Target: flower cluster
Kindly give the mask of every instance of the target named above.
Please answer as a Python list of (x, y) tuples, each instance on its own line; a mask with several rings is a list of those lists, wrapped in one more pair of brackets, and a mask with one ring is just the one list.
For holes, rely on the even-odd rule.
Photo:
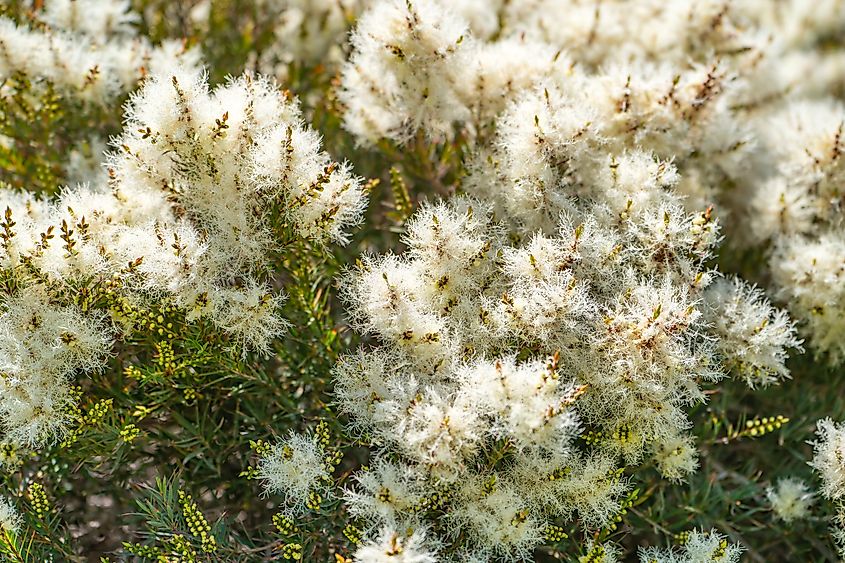
[[(338, 95), (345, 108), (345, 125), (361, 144), (370, 145), (387, 138), (402, 144), (420, 131), (434, 138), (452, 137), (451, 129), (454, 124), (464, 125), (476, 134), (483, 133), (490, 121), (504, 106), (512, 95), (555, 71), (565, 72), (569, 61), (554, 47), (527, 40), (522, 35), (507, 35), (496, 41), (484, 41), (483, 33), (494, 34), (490, 18), (496, 13), (480, 2), (463, 1), (446, 4), (437, 0), (403, 1), (376, 1), (361, 17), (351, 37), (353, 52), (342, 70), (342, 87)], [(476, 26), (482, 35), (475, 37)]]
[(391, 529), (387, 528), (380, 532), (378, 539), (360, 547), (354, 555), (355, 561), (363, 563), (434, 563), (438, 560), (425, 545), (425, 535), (418, 530), (406, 535), (400, 534)]
[(245, 75), (211, 92), (202, 73), (177, 68), (170, 74), (151, 77), (132, 98), (123, 135), (114, 141), (116, 151), (108, 158), (110, 198), (122, 202), (114, 207), (124, 216), (120, 222), (130, 228), (111, 244), (119, 254), (119, 264), (138, 262), (139, 284), (143, 290), (171, 295), (176, 305), (189, 311), (189, 317), (209, 316), (216, 325), (233, 334), (245, 346), (265, 349), (269, 340), (284, 327), (275, 312), (279, 297), (268, 284), (273, 252), (288, 237), (347, 242), (346, 228), (357, 224), (366, 201), (360, 179), (351, 174), (347, 165), (334, 162), (321, 150), (319, 135), (305, 125), (296, 105), (266, 80)]
[[(740, 5), (717, 0), (705, 2), (607, 2), (600, 4), (562, 0), (502, 3), (494, 25), (482, 16), (497, 13), (475, 3), (439, 4), (437, 0), (376, 2), (361, 18), (352, 39), (353, 52), (343, 72), (340, 100), (346, 104), (345, 125), (363, 145), (389, 139), (403, 144), (420, 131), (433, 139), (452, 138), (459, 130), (470, 143), (485, 138), (501, 109), (508, 108), (495, 127), (499, 137), (491, 153), (482, 147), (475, 152), (482, 172), (494, 161), (498, 173), (519, 184), (519, 192), (506, 194), (505, 211), (523, 221), (540, 199), (555, 205), (547, 167), (538, 165), (529, 140), (536, 135), (567, 140), (566, 152), (552, 157), (566, 160), (567, 182), (574, 190), (584, 182), (585, 166), (597, 167), (595, 148), (637, 161), (636, 152), (645, 150), (680, 174), (679, 178), (653, 177), (661, 185), (673, 184), (689, 212), (715, 205), (717, 215), (742, 217), (751, 227), (730, 233), (736, 244), (767, 243), (773, 284), (779, 297), (799, 319), (814, 348), (837, 362), (841, 354), (842, 276), (843, 248), (839, 199), (842, 108), (826, 94), (845, 81), (840, 68), (844, 53), (807, 42), (808, 35), (822, 43), (844, 17), (833, 1), (820, 13), (796, 2), (751, 2)], [(473, 174), (467, 187), (498, 192), (489, 176)], [(546, 227), (554, 228), (560, 208), (551, 205)], [(553, 25), (553, 19), (566, 12), (569, 25)]]
[(283, 67), (292, 63), (308, 66), (338, 64), (343, 57), (344, 39), (351, 24), (369, 2), (365, 0), (272, 0), (263, 3), (266, 17), (273, 24), (273, 40), (270, 46), (262, 52), (257, 62), (259, 67), (266, 72), (276, 69), (275, 75), (281, 77), (287, 75)]
[(803, 320), (804, 328), (816, 350), (828, 353), (831, 362), (838, 363), (845, 353), (845, 348), (840, 337), (845, 310), (845, 236), (842, 229), (841, 191), (845, 180), (845, 168), (841, 154), (845, 147), (842, 139), (845, 110), (840, 102), (823, 99), (810, 101), (799, 99), (774, 112), (763, 125), (763, 137), (775, 172), (762, 180), (751, 201), (749, 214), (752, 233), (761, 242), (770, 244), (769, 265), (773, 282), (780, 298), (787, 302), (795, 316)]
[[(695, 449), (682, 431), (689, 426), (683, 407), (702, 400), (701, 383), (716, 380), (732, 370), (751, 385), (765, 385), (784, 376), (785, 347), (797, 345), (789, 322), (740, 281), (717, 280), (710, 291), (729, 292), (730, 299), (705, 299), (708, 274), (700, 266), (714, 236), (712, 225), (689, 218), (668, 203), (655, 218), (644, 211), (640, 225), (632, 208), (628, 219), (605, 211), (605, 224), (590, 202), (590, 214), (576, 215), (580, 203), (572, 200), (556, 232), (535, 235), (518, 246), (510, 243), (507, 228), (495, 221), (490, 207), (478, 200), (462, 198), (422, 207), (408, 225), (406, 254), (365, 258), (344, 285), (353, 325), (364, 334), (373, 335), (382, 345), (345, 357), (336, 369), (336, 391), (341, 409), (352, 417), (353, 425), (376, 441), (385, 457), (360, 476), (358, 490), (349, 494), (350, 510), (375, 524), (406, 525), (431, 509), (425, 504), (433, 494), (447, 494), (447, 523), (470, 538), (474, 557), (484, 552), (520, 556), (542, 540), (542, 530), (551, 519), (578, 517), (590, 526), (601, 527), (615, 514), (626, 487), (619, 463), (636, 464), (648, 452), (668, 478), (679, 479), (695, 468)], [(583, 449), (573, 444), (586, 425), (594, 434), (594, 447)], [(386, 460), (399, 453), (405, 466)], [(709, 317), (722, 319), (718, 325), (707, 323)], [(672, 212), (678, 217), (673, 237)]]
[[(296, 104), (264, 79), (245, 75), (211, 91), (202, 72), (177, 66), (170, 73), (149, 77), (128, 104), (124, 133), (112, 141), (115, 151), (108, 157), (108, 184), (68, 188), (54, 201), (3, 190), (5, 209), (0, 260), (8, 292), (0, 302), (3, 317), (0, 362), (3, 374), (2, 419), (8, 438), (33, 447), (57, 434), (66, 423), (62, 413), (69, 396), (66, 389), (75, 371), (100, 368), (116, 331), (129, 329), (138, 320), (132, 313), (143, 305), (165, 303), (185, 312), (188, 320), (206, 318), (231, 337), (238, 349), (267, 351), (270, 341), (286, 328), (277, 308), (283, 296), (273, 285), (275, 268), (272, 259), (289, 239), (347, 242), (346, 228), (357, 224), (366, 199), (360, 180), (321, 151), (319, 136), (304, 124)], [(103, 315), (97, 305), (104, 302), (111, 315)], [(144, 320), (152, 328), (163, 319)], [(82, 292), (69, 296), (70, 287)]]
[(714, 530), (708, 532), (693, 530), (689, 534), (682, 546), (678, 549), (674, 548), (664, 549), (651, 548), (641, 549), (639, 555), (641, 563), (737, 563), (743, 550), (739, 545), (730, 542)]
[(137, 20), (137, 15), (130, 11), (129, 2), (122, 0), (48, 0), (38, 20), (27, 23), (17, 23), (8, 17), (0, 17), (0, 78), (8, 78), (20, 73), (36, 81), (46, 81), (63, 93), (83, 102), (99, 104), (110, 104), (120, 95), (133, 89), (143, 77), (166, 69), (176, 60), (187, 66), (199, 66), (199, 52), (193, 49), (186, 49), (181, 42), (168, 42), (155, 46), (136, 33), (133, 23)]
[(11, 503), (8, 499), (2, 498), (0, 501), (0, 527), (4, 532), (13, 534), (17, 533), (22, 519), (16, 508)]
[(257, 475), (265, 481), (266, 490), (271, 493), (280, 493), (284, 495), (286, 508), (290, 513), (295, 514), (303, 509), (309, 500), (309, 494), (322, 494), (325, 489), (325, 482), (330, 480), (329, 474), (330, 466), (327, 467), (326, 454), (315, 436), (307, 436), (291, 433), (288, 438), (275, 444), (261, 459)]
[(2, 396), (0, 400), (0, 418), (3, 422), (4, 439), (17, 444), (35, 447), (61, 433), (69, 423), (73, 397), (69, 390), (74, 374), (101, 368), (111, 348), (114, 331), (102, 313), (86, 312), (76, 304), (60, 305), (52, 302), (47, 288), (39, 284), (26, 287), (12, 297), (3, 299), (0, 320), (0, 364)]
[(766, 494), (775, 515), (785, 523), (790, 523), (807, 517), (811, 506), (814, 500), (814, 495), (806, 484), (802, 481), (791, 478), (785, 478), (778, 481), (775, 487), (768, 488)]
[[(378, 447), (377, 463), (348, 495), (351, 510), (373, 526), (425, 526), (435, 494), (444, 508), (447, 536), (462, 538), (466, 557), (524, 558), (555, 520), (578, 518), (589, 527), (603, 527), (618, 510), (627, 486), (621, 468), (650, 457), (667, 479), (682, 479), (698, 465), (684, 408), (704, 400), (702, 386), (732, 373), (753, 388), (787, 378), (786, 350), (801, 348), (791, 322), (752, 286), (710, 270), (707, 264), (719, 240), (718, 221), (710, 202), (720, 182), (741, 177), (751, 134), (731, 121), (732, 78), (743, 60), (720, 64), (708, 53), (711, 46), (739, 49), (736, 30), (727, 21), (711, 34), (716, 11), (666, 8), (660, 12), (688, 41), (668, 41), (664, 59), (655, 61), (649, 46), (629, 42), (625, 56), (579, 52), (579, 39), (542, 36), (525, 27), (545, 28), (537, 16), (548, 2), (499, 18), (506, 23), (494, 41), (435, 1), (381, 1), (363, 13), (352, 39), (353, 52), (342, 78), (341, 99), (346, 103), (346, 126), (365, 145), (385, 139), (403, 143), (422, 131), (431, 139), (448, 139), (463, 129), (471, 143), (462, 189), (471, 196), (422, 206), (407, 226), (405, 254), (365, 257), (343, 286), (353, 327), (379, 344), (342, 359), (335, 372), (339, 406)], [(539, 71), (488, 57), (504, 41), (511, 41), (514, 55), (543, 67)], [(578, 67), (560, 54), (561, 47), (577, 53)], [(576, 439), (589, 436), (585, 448)]]
[(713, 197), (743, 225), (728, 234), (735, 245), (755, 248), (767, 257), (774, 294), (800, 322), (811, 346), (819, 353), (826, 353), (831, 363), (840, 363), (845, 350), (838, 335), (843, 317), (842, 268), (845, 257), (840, 199), (843, 180), (841, 158), (841, 127), (845, 114), (837, 96), (845, 82), (843, 50), (827, 48), (825, 42), (845, 24), (845, 10), (835, 1), (814, 8), (799, 2), (761, 2), (726, 4), (717, 29), (724, 29), (727, 21), (743, 22), (733, 30), (734, 37), (744, 37), (752, 57), (740, 56), (746, 63), (731, 66), (734, 85), (728, 93), (731, 123), (744, 123), (746, 137), (737, 153), (748, 163), (728, 174)]
[(843, 500), (845, 496), (845, 424), (835, 422), (828, 418), (817, 422), (817, 441), (811, 442), (814, 447), (814, 456), (810, 464), (818, 474), (822, 481), (820, 492), (822, 496), (836, 504), (836, 512), (832, 522), (831, 533), (838, 545), (840, 557), (845, 558), (845, 504)]

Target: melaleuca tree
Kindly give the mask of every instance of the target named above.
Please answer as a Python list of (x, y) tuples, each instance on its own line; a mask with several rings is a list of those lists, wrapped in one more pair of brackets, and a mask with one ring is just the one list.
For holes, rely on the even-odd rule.
[(842, 539), (837, 434), (845, 409), (835, 385), (841, 380), (841, 145), (845, 6), (840, 2), (619, 1), (263, 0), (124, 1), (14, 0), (0, 6), (0, 269), (0, 457), (5, 479), (0, 504), (0, 549), (8, 560), (310, 561), (413, 562), (453, 561), (706, 562), (833, 559)]

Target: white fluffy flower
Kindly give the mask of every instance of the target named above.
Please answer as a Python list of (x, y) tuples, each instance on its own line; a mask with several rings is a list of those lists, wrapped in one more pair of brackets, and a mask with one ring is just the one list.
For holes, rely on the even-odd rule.
[(599, 543), (591, 539), (584, 547), (585, 555), (578, 557), (578, 563), (618, 563), (619, 551), (618, 547), (611, 543)]
[(809, 514), (810, 508), (814, 501), (814, 496), (807, 484), (802, 481), (791, 478), (779, 479), (775, 487), (767, 487), (766, 494), (767, 498), (776, 517), (787, 523), (806, 518)]
[(576, 388), (571, 382), (562, 381), (559, 373), (544, 361), (534, 361), (518, 364), (514, 358), (504, 358), (492, 363), (482, 361), (468, 366), (457, 374), (463, 385), (462, 393), (477, 410), (492, 419), (492, 432), (501, 438), (512, 440), (517, 448), (545, 448), (559, 454), (565, 451), (569, 442), (579, 431), (574, 411), (569, 407), (575, 402)]
[(656, 465), (662, 476), (673, 481), (682, 481), (699, 467), (698, 453), (692, 438), (679, 433), (676, 437), (670, 437), (656, 447), (654, 454)]
[(362, 563), (434, 563), (438, 560), (434, 552), (426, 546), (426, 540), (424, 532), (418, 529), (407, 533), (401, 533), (389, 528), (383, 528), (379, 534), (378, 538), (365, 544), (356, 550), (353, 556), (354, 561)]
[(774, 291), (798, 320), (809, 345), (818, 353), (825, 353), (832, 364), (840, 363), (845, 354), (842, 339), (838, 337), (842, 329), (843, 310), (843, 260), (845, 256), (845, 236), (842, 229), (841, 190), (845, 177), (845, 158), (843, 154), (843, 129), (845, 110), (840, 102), (825, 98), (810, 101), (798, 98), (773, 109), (757, 122), (762, 145), (760, 176), (745, 181), (752, 189), (746, 211), (750, 225), (750, 242), (765, 243)]
[(641, 563), (709, 563), (716, 561), (723, 563), (737, 563), (743, 550), (741, 546), (729, 542), (720, 534), (713, 530), (708, 532), (693, 530), (681, 548), (672, 548), (664, 549), (652, 548), (640, 549), (639, 556)]
[(57, 0), (49, 3), (44, 18), (57, 29), (41, 29), (31, 28), (5, 17), (0, 17), (0, 77), (6, 79), (19, 72), (35, 81), (47, 80), (60, 92), (78, 100), (103, 105), (114, 101), (118, 96), (127, 92), (149, 73), (161, 72), (175, 63), (195, 68), (199, 67), (199, 52), (195, 49), (186, 49), (181, 42), (167, 41), (159, 46), (153, 46), (146, 39), (132, 36), (128, 24), (137, 17), (125, 11), (129, 2), (102, 2)]
[(18, 444), (35, 447), (51, 442), (66, 431), (69, 424), (73, 397), (69, 392), (69, 386), (75, 373), (100, 369), (111, 348), (114, 330), (102, 315), (86, 313), (76, 306), (58, 306), (50, 302), (45, 292), (37, 286), (31, 286), (12, 298), (7, 298), (0, 302), (0, 383), (0, 419), (6, 439)]
[(845, 495), (845, 424), (835, 422), (828, 418), (817, 421), (817, 439), (811, 443), (814, 447), (814, 456), (810, 463), (822, 480), (821, 495), (828, 499), (837, 503), (836, 513), (832, 519), (831, 534), (838, 547), (840, 556), (845, 558), (845, 510), (841, 501)]
[(411, 468), (380, 459), (376, 461), (375, 466), (356, 475), (357, 488), (347, 490), (345, 499), (352, 514), (368, 521), (395, 525), (402, 520), (403, 515), (418, 508), (424, 501), (425, 484)]
[[(273, 24), (274, 42), (261, 53), (259, 64), (263, 71), (269, 71), (273, 67), (293, 63), (307, 65), (326, 65), (337, 62), (341, 58), (344, 39), (351, 22), (369, 4), (369, 0), (276, 0), (263, 3), (264, 17)], [(283, 76), (287, 71), (282, 68), (277, 68), (277, 76)]]
[(53, 28), (80, 33), (89, 36), (95, 40), (118, 35), (134, 35), (133, 24), (138, 23), (139, 15), (131, 11), (131, 4), (129, 0), (47, 0), (43, 6), (43, 12), (40, 17)]
[(542, 530), (541, 521), (531, 508), (524, 495), (511, 483), (499, 480), (494, 476), (471, 476), (461, 484), (457, 493), (457, 498), (446, 517), (456, 532), (464, 529), (470, 536), (468, 542), (475, 557), (493, 559), (497, 556), (515, 560), (523, 559), (530, 556), (532, 548), (542, 541)]
[[(14, 234), (0, 258), (5, 265), (17, 268), (25, 258), (53, 279), (94, 274), (119, 276), (127, 289), (141, 297), (168, 297), (187, 311), (189, 319), (207, 316), (221, 329), (230, 333), (243, 349), (267, 351), (269, 342), (287, 326), (277, 313), (282, 298), (272, 287), (271, 256), (279, 245), (278, 234), (271, 231), (269, 215), (276, 215), (297, 236), (318, 241), (347, 242), (347, 228), (358, 223), (366, 200), (360, 179), (351, 174), (347, 166), (332, 162), (321, 149), (318, 135), (304, 125), (296, 103), (286, 99), (267, 80), (244, 76), (210, 92), (204, 74), (181, 66), (169, 74), (151, 76), (127, 106), (127, 122), (123, 135), (113, 141), (117, 151), (109, 156), (109, 186), (80, 187), (64, 191), (55, 204), (9, 193)], [(72, 252), (57, 242), (44, 242), (40, 233), (65, 233), (74, 239)]]
[(22, 521), (22, 517), (18, 512), (15, 506), (6, 498), (0, 498), (0, 526), (6, 533), (16, 534), (18, 531)]
[(826, 352), (832, 363), (839, 363), (845, 356), (845, 342), (841, 337), (845, 321), (845, 269), (841, 268), (845, 260), (845, 235), (839, 229), (823, 234), (817, 238), (799, 237), (786, 237), (778, 242), (770, 260), (773, 281), (779, 297), (787, 304), (794, 315), (802, 321), (801, 329), (808, 337), (809, 343), (819, 352)]
[(730, 280), (722, 278), (717, 280), (709, 286), (705, 293), (707, 308), (706, 318), (713, 330), (719, 337), (717, 347), (731, 370), (751, 387), (764, 386), (788, 376), (788, 370), (784, 364), (788, 348), (801, 350), (801, 342), (797, 339), (793, 325), (784, 311), (775, 309), (765, 300), (762, 291), (737, 279)]
[(275, 444), (269, 453), (260, 459), (258, 467), (258, 477), (262, 479), (267, 492), (284, 495), (285, 509), (293, 513), (299, 513), (309, 499), (309, 493), (315, 492), (319, 493), (325, 491), (325, 481), (330, 478), (326, 466), (325, 453), (313, 435), (305, 436), (291, 432), (288, 437)]
[(811, 465), (822, 479), (822, 486), (821, 491), (822, 495), (831, 500), (837, 500), (845, 496), (845, 424), (835, 422), (829, 418), (818, 421), (817, 426), (817, 439), (812, 443), (814, 447), (814, 455)]
[(400, 142), (407, 141), (422, 125), (432, 134), (446, 134), (454, 121), (464, 118), (467, 110), (456, 99), (455, 89), (462, 69), (459, 55), (465, 48), (463, 42), (468, 32), (467, 25), (436, 0), (385, 0), (376, 3), (362, 15), (351, 39), (353, 55), (343, 68), (342, 89), (339, 94), (341, 102), (346, 106), (345, 125), (361, 142), (372, 144), (381, 138), (390, 138)]

